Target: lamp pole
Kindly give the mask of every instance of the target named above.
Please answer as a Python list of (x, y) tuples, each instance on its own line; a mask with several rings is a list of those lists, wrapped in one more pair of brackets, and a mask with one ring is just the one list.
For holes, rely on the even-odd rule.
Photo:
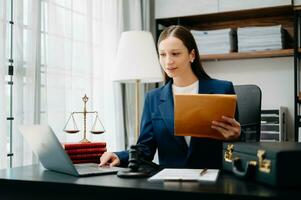
[(137, 140), (140, 132), (140, 120), (139, 116), (140, 114), (140, 100), (139, 87), (141, 82), (146, 83), (157, 82), (161, 82), (163, 78), (153, 37), (149, 31), (126, 31), (121, 34), (119, 42), (115, 67), (112, 72), (114, 81), (135, 83), (135, 113), (134, 136), (134, 140)]
[(135, 115), (135, 133), (134, 138), (135, 142), (137, 142), (139, 135), (139, 111), (140, 113), (139, 106), (139, 97), (140, 93), (139, 92), (139, 87), (140, 81), (138, 78), (135, 82), (135, 112), (136, 110)]

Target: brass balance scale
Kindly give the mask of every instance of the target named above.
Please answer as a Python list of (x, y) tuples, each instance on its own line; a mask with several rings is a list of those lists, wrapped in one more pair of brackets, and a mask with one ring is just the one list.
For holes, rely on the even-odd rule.
[[(86, 104), (89, 98), (85, 95), (82, 99), (84, 103), (84, 108), (83, 112), (72, 112), (69, 117), (65, 126), (64, 129), (65, 132), (71, 134), (75, 134), (79, 132), (81, 132), (80, 131), (77, 126), (74, 116), (74, 115), (79, 114), (83, 114), (84, 118), (84, 130), (83, 139), (79, 142), (82, 143), (90, 143), (90, 142), (86, 137), (86, 126), (87, 114), (95, 114), (96, 116), (92, 126), (92, 128), (90, 132), (93, 134), (101, 134), (105, 132), (105, 130), (103, 125), (101, 122), (97, 111), (87, 111), (86, 106)], [(73, 124), (72, 128), (66, 128), (69, 127), (69, 123), (72, 123)], [(70, 121), (72, 117), (72, 121), (70, 122)]]

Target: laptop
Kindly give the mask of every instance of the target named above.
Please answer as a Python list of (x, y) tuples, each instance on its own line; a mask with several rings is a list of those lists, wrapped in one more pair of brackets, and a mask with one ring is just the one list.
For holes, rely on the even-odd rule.
[(61, 144), (50, 126), (44, 125), (32, 125), (28, 126), (20, 126), (19, 129), (25, 139), (31, 147), (33, 151), (39, 159), (44, 168), (54, 171), (71, 175), (76, 176), (89, 176), (94, 175), (111, 174), (116, 173), (123, 168), (106, 166), (104, 167), (99, 167), (97, 163), (93, 163), (73, 164), (71, 160)]

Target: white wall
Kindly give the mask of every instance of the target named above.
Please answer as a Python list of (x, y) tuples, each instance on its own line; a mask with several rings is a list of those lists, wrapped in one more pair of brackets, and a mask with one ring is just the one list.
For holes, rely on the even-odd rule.
[[(293, 1), (289, 0), (245, 0), (241, 1), (235, 0), (219, 0), (218, 5), (219, 12), (231, 11), (238, 10), (251, 9), (269, 7), (274, 6), (278, 6), (291, 5)], [(202, 1), (204, 0), (200, 0), (198, 1)]]
[(301, 4), (301, 0), (293, 0), (294, 5), (296, 6), (300, 6)]
[[(212, 13), (221, 12), (240, 10), (248, 9), (261, 8), (274, 6), (278, 6), (291, 5), (293, 0), (155, 0), (155, 19), (183, 16), (196, 15)], [(301, 0), (296, 0), (296, 4), (300, 4)]]
[(248, 59), (244, 60), (220, 61), (213, 61), (203, 62), (204, 69), (213, 78), (228, 80), (232, 81), (234, 85), (245, 84), (256, 84), (262, 89), (262, 109), (278, 108), (280, 106), (284, 106), (288, 108), (288, 137), (292, 139), (294, 136), (293, 120), (294, 112), (294, 63), (293, 57), (283, 57), (281, 58)]
[(218, 0), (155, 0), (155, 17), (156, 19), (182, 16), (193, 15), (197, 15), (210, 13), (214, 13), (218, 11)]

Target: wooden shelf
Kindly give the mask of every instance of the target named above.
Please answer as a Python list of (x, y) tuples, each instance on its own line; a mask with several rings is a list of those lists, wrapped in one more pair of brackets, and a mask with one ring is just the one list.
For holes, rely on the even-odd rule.
[(280, 6), (279, 7), (265, 8), (253, 9), (236, 11), (222, 12), (208, 14), (188, 16), (156, 19), (157, 23), (166, 27), (171, 25), (180, 24), (190, 29), (201, 30), (211, 30), (227, 28), (233, 28), (255, 26), (269, 26), (282, 24), (283, 28), (288, 31), (289, 35), (293, 38), (293, 6)]
[(200, 55), (201, 61), (205, 61), (222, 60), (236, 60), (243, 59), (262, 58), (282, 57), (286, 57), (293, 56), (293, 49), (284, 49), (282, 50), (271, 50), (267, 51), (249, 52), (236, 52), (224, 54), (214, 54), (204, 55)]
[[(277, 6), (279, 7), (263, 8), (253, 9), (234, 11), (230, 11), (213, 13), (207, 14), (197, 15), (185, 16), (166, 18), (161, 18), (157, 19), (157, 22), (165, 26), (169, 26), (175, 24), (183, 24), (186, 26), (191, 26), (219, 21), (229, 21), (247, 19), (252, 18), (252, 19), (256, 18), (260, 18), (264, 17), (265, 18), (269, 17), (293, 15), (293, 10), (292, 6)], [(276, 23), (278, 22), (273, 22)]]
[(294, 6), (294, 8), (292, 8), (296, 11), (300, 11), (301, 10), (301, 6), (297, 5), (299, 6)]
[[(247, 10), (235, 11), (223, 12), (199, 15), (177, 17), (169, 18), (165, 18), (157, 19), (156, 22), (160, 25), (167, 26), (175, 24), (179, 24), (183, 25), (189, 29), (196, 30), (213, 30), (227, 28), (233, 28), (259, 26), (270, 26), (277, 25), (281, 24), (283, 28), (287, 31), (288, 35), (287, 34), (286, 49), (282, 50), (277, 50), (254, 52), (237, 52), (222, 54), (200, 55), (202, 61), (225, 60), (236, 60), (243, 59), (262, 58), (285, 57), (293, 56), (294, 54), (293, 43), (292, 38), (294, 38), (294, 33), (293, 29), (294, 25), (294, 13), (293, 8), (290, 4), (290, 6), (283, 6), (268, 8), (251, 9)], [(301, 49), (299, 49), (300, 54), (301, 53)], [(159, 27), (160, 29), (164, 27)]]

